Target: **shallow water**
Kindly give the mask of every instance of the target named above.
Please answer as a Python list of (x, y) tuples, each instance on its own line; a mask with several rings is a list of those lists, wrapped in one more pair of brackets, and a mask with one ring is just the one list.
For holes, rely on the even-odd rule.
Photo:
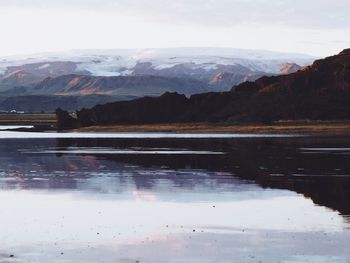
[(345, 154), (350, 147), (350, 138), (268, 137), (214, 137), (210, 135), (188, 138), (183, 136), (138, 134), (136, 139), (130, 134), (105, 138), (86, 135), (84, 139), (67, 133), (64, 138), (33, 137), (28, 133), (21, 133), (21, 139), (0, 131), (0, 209), (0, 262), (195, 262), (350, 262), (350, 256), (350, 156)]
[(187, 133), (151, 132), (139, 132), (135, 133), (123, 132), (30, 132), (26, 133), (25, 137), (23, 136), (23, 132), (7, 131), (2, 131), (2, 136), (0, 136), (0, 139), (27, 139), (32, 138), (32, 139), (55, 138), (69, 139), (74, 138), (94, 138), (129, 139), (137, 138), (141, 139), (145, 139), (174, 138), (188, 138), (197, 139), (220, 138), (280, 138), (301, 137), (301, 135), (294, 135), (272, 134), (246, 134), (224, 133)]
[(27, 125), (0, 125), (0, 130), (16, 129), (23, 128), (33, 128), (33, 126)]

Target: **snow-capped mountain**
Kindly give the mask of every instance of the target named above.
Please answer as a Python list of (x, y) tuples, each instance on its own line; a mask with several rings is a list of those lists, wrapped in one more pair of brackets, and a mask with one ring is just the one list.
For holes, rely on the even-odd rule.
[[(74, 50), (69, 52), (36, 54), (28, 56), (19, 56), (0, 58), (0, 73), (5, 74), (9, 69), (18, 70), (20, 66), (36, 63), (37, 70), (55, 73), (55, 68), (57, 71), (57, 62), (70, 62), (67, 66), (72, 71), (67, 73), (79, 73), (83, 72), (98, 76), (114, 76), (138, 74), (143, 74), (143, 71), (152, 70), (152, 73), (160, 72), (160, 75), (168, 74), (172, 74), (172, 78), (181, 68), (188, 71), (189, 76), (195, 71), (201, 71), (210, 73), (213, 72), (211, 78), (227, 67), (240, 66), (247, 68), (251, 71), (255, 72), (278, 73), (281, 66), (287, 63), (294, 63), (304, 66), (309, 64), (315, 59), (311, 56), (300, 54), (283, 53), (268, 51), (236, 49), (224, 48), (171, 48), (167, 49), (139, 49), (93, 50)], [(71, 62), (76, 65), (73, 70)]]
[[(111, 100), (124, 100), (129, 98), (160, 95), (167, 91), (189, 95), (211, 91), (223, 91), (228, 90), (244, 81), (252, 81), (264, 75), (271, 75), (280, 74), (279, 70), (287, 63), (295, 63), (302, 66), (311, 64), (314, 58), (308, 55), (281, 53), (268, 51), (219, 48), (172, 48), (170, 49), (153, 49), (79, 50), (57, 53), (48, 53), (0, 58), (0, 109), (8, 110), (14, 103), (6, 103), (11, 106), (1, 106), (1, 98), (7, 100), (11, 97), (13, 101), (19, 101), (19, 95), (23, 105), (30, 105), (29, 109), (33, 109), (33, 96), (75, 96), (81, 98), (89, 96), (87, 105), (106, 102), (106, 95)], [(45, 97), (45, 101), (51, 100)]]

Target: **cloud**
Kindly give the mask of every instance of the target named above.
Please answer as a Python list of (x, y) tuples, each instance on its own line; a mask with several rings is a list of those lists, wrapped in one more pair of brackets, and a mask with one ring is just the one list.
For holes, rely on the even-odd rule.
[(205, 26), (224, 27), (246, 25), (273, 25), (291, 27), (317, 29), (326, 28), (345, 28), (350, 27), (350, 0), (239, 0), (128, 0), (21, 0), (0, 0), (0, 8), (5, 6), (20, 7), (43, 8), (55, 8), (88, 10), (98, 12), (110, 12), (116, 15), (126, 15), (138, 17), (146, 20), (151, 21), (173, 24), (183, 24)]
[(74, 49), (83, 49), (169, 47), (192, 46), (230, 47), (256, 49), (263, 49), (320, 55), (328, 55), (336, 53), (350, 46), (350, 0), (344, 0), (175, 0), (0, 0), (0, 25), (1, 45), (0, 56), (15, 54)]

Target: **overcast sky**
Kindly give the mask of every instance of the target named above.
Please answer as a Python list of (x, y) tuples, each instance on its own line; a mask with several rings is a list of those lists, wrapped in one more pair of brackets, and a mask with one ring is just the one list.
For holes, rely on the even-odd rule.
[(256, 49), (263, 49), (287, 52), (295, 52), (321, 56), (337, 53), (345, 48), (350, 47), (350, 0), (0, 0), (0, 56), (48, 51), (59, 51), (71, 49), (84, 49), (170, 47), (200, 46), (207, 47), (226, 47)]

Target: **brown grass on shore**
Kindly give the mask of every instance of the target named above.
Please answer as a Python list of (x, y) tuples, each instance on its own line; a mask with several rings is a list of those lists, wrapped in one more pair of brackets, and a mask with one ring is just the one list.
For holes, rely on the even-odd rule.
[(312, 123), (290, 124), (289, 123), (268, 125), (258, 124), (222, 124), (200, 123), (180, 123), (176, 124), (160, 124), (138, 125), (122, 125), (100, 126), (85, 127), (76, 130), (83, 132), (169, 132), (192, 133), (206, 133), (210, 132), (225, 133), (243, 133), (266, 134), (301, 134), (324, 135), (350, 135), (350, 123)]
[(0, 125), (25, 125), (44, 124), (55, 124), (56, 122), (56, 116), (55, 114), (43, 113), (40, 113), (36, 114), (0, 114)]
[[(277, 122), (274, 124), (267, 125), (261, 124), (236, 124), (214, 123), (187, 123), (165, 124), (130, 125), (91, 126), (77, 129), (74, 131), (89, 132), (168, 132), (191, 133), (236, 133), (273, 134), (305, 134), (325, 136), (329, 135), (350, 136), (350, 122), (341, 122), (313, 121), (302, 120), (298, 121), (289, 121)], [(48, 114), (0, 114), (0, 125), (24, 125), (47, 124), (56, 124), (56, 118), (55, 114)]]

